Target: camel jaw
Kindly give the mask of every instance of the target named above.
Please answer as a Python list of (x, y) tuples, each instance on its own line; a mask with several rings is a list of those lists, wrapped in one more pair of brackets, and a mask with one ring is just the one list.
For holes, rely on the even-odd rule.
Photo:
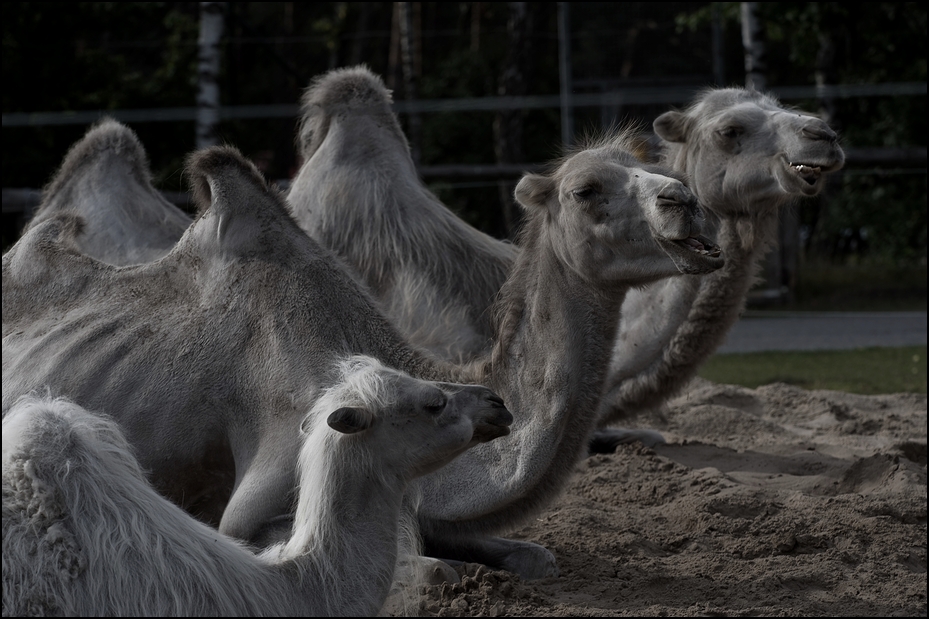
[(840, 157), (831, 162), (793, 161), (789, 161), (785, 158), (783, 162), (783, 181), (789, 186), (788, 191), (797, 193), (807, 196), (817, 195), (823, 189), (825, 176), (842, 168), (845, 158)]
[(695, 235), (684, 239), (674, 240), (661, 237), (656, 237), (657, 242), (671, 259), (682, 274), (704, 274), (712, 272), (722, 267), (725, 262), (720, 247), (711, 240), (701, 235)]
[(513, 417), (509, 410), (504, 407), (501, 400), (498, 397), (497, 401), (492, 401), (491, 405), (480, 419), (475, 421), (472, 440), (478, 442), (487, 442), (506, 435), (510, 433), (510, 426), (513, 421)]

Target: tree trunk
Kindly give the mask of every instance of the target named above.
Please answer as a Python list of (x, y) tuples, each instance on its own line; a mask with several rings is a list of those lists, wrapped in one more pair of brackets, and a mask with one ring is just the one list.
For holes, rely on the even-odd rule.
[[(537, 7), (537, 3), (521, 2), (510, 2), (507, 29), (509, 46), (498, 89), (498, 96), (525, 96), (528, 92), (535, 56), (533, 44)], [(518, 164), (526, 161), (523, 145), (523, 132), (525, 111), (520, 109), (507, 109), (496, 112), (494, 120), (495, 155), (498, 164)], [(516, 181), (500, 181), (498, 185), (503, 217), (503, 234), (512, 239), (521, 222), (521, 210), (516, 206), (513, 196)]]
[(718, 5), (714, 3), (712, 6), (712, 13), (711, 22), (713, 69), (714, 80), (717, 87), (726, 87), (725, 66), (724, 33), (724, 25)]
[(763, 26), (758, 13), (759, 9), (759, 3), (753, 2), (741, 2), (742, 35), (744, 51), (746, 78), (746, 87), (752, 88), (763, 92), (766, 88), (766, 50)]
[(196, 148), (200, 149), (218, 144), (217, 131), (220, 101), (219, 93), (220, 43), (224, 27), (225, 2), (200, 2), (200, 29), (198, 41), (198, 84), (196, 132)]
[(359, 65), (364, 57), (365, 39), (368, 33), (369, 25), (371, 14), (371, 6), (369, 2), (360, 2), (358, 5), (359, 14), (357, 24), (355, 30), (355, 37), (352, 42), (349, 55), (349, 65)]
[[(414, 33), (414, 16), (413, 3), (407, 2), (398, 2), (399, 11), (398, 20), (400, 39), (400, 50), (405, 96), (408, 101), (414, 101), (417, 97), (417, 78), (415, 62), (417, 54), (416, 37)], [(419, 113), (410, 111), (408, 115), (408, 125), (411, 153), (414, 164), (419, 166), (421, 162), (421, 119)]]
[[(835, 100), (826, 87), (837, 82), (835, 71), (835, 51), (834, 36), (827, 26), (820, 31), (819, 40), (819, 47), (816, 60), (815, 77), (818, 93), (819, 115), (833, 130), (840, 131), (840, 121), (837, 117)], [(822, 234), (821, 230), (827, 228), (830, 215), (830, 202), (840, 193), (843, 181), (842, 172), (827, 176), (825, 185), (817, 201), (813, 206), (813, 214), (805, 250), (809, 253), (819, 250), (828, 250), (829, 242)]]
[(571, 44), (569, 2), (558, 2), (559, 63), (561, 106), (562, 145), (564, 149), (572, 145), (574, 132), (573, 113), (573, 107), (571, 99), (573, 79), (571, 69)]

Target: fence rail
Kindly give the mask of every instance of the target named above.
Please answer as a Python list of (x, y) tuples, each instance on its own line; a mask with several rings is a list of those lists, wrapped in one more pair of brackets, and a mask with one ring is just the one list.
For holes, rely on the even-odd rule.
[[(20, 112), (2, 114), (2, 127), (30, 127), (64, 125), (89, 125), (106, 115), (127, 123), (196, 121), (198, 107), (171, 107), (165, 108), (75, 111)], [(393, 105), (394, 112), (401, 114), (555, 108), (562, 107), (561, 95), (535, 95), (516, 97), (492, 97), (395, 101)], [(672, 87), (630, 88), (594, 93), (571, 93), (570, 108), (658, 104), (674, 105), (689, 102), (700, 89), (699, 87)], [(774, 94), (783, 100), (814, 99), (826, 97), (845, 98), (927, 95), (927, 83), (902, 82), (898, 83), (829, 85), (825, 86), (788, 86), (769, 89)], [(295, 104), (275, 104), (271, 105), (242, 105), (219, 107), (220, 120), (272, 118), (298, 118), (301, 109)]]
[[(458, 180), (514, 181), (527, 172), (538, 172), (543, 169), (543, 164), (533, 163), (519, 164), (449, 165), (420, 166), (417, 171), (423, 180), (435, 179)], [(921, 167), (925, 174), (927, 162), (927, 147), (886, 148), (882, 147), (846, 148), (846, 169), (871, 166), (904, 168), (915, 171)], [(41, 190), (32, 188), (2, 188), (2, 214), (7, 215), (21, 214), (21, 219), (29, 220), (34, 209), (41, 203)], [(183, 208), (188, 208), (192, 203), (190, 195), (186, 192), (163, 191), (162, 193), (167, 200)], [(274, 182), (283, 190), (290, 184), (286, 178)]]

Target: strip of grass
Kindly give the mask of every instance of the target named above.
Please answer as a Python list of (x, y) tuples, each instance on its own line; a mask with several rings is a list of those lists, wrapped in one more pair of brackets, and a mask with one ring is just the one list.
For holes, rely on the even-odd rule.
[(807, 389), (828, 389), (868, 395), (907, 392), (927, 394), (927, 346), (894, 348), (871, 348), (851, 350), (800, 352), (772, 352), (725, 354), (717, 354), (705, 363), (698, 375), (713, 382), (741, 385), (750, 388), (781, 381)]

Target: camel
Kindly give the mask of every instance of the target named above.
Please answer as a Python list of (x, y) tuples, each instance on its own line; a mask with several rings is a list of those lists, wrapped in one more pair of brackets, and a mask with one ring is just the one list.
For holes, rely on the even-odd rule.
[(434, 196), (419, 180), (406, 138), (390, 106), (392, 97), (380, 78), (363, 66), (331, 70), (315, 80), (302, 99), (302, 113), (297, 142), (305, 160), (289, 189), (288, 200), (297, 223), (312, 237), (347, 261), (360, 275), (404, 334), (414, 343), (448, 359), (461, 362), (479, 357), (492, 347), (493, 328), (489, 309), (516, 258), (517, 248), (510, 243), (500, 241), (465, 223)]
[(153, 187), (147, 155), (136, 134), (129, 128), (110, 118), (104, 118), (89, 129), (85, 136), (70, 148), (60, 167), (43, 190), (41, 204), (25, 228), (29, 229), (61, 212), (74, 212), (85, 219), (85, 233), (75, 240), (77, 248), (83, 253), (109, 264), (122, 265), (150, 262), (163, 256), (177, 242), (192, 220), (189, 215), (168, 201)]
[(663, 144), (662, 162), (686, 177), (708, 213), (707, 222), (727, 257), (724, 267), (708, 275), (661, 281), (627, 295), (604, 398), (601, 426), (654, 407), (679, 392), (695, 376), (701, 364), (714, 353), (744, 309), (747, 293), (754, 283), (763, 257), (776, 241), (779, 211), (800, 199), (817, 195), (824, 186), (826, 177), (844, 166), (844, 154), (835, 132), (818, 117), (784, 106), (772, 96), (741, 88), (705, 89), (686, 110), (665, 112), (652, 123)]
[(505, 435), (513, 417), (499, 402), (483, 398), (482, 388), (421, 381), (386, 367), (370, 357), (356, 356), (341, 362), (337, 382), (323, 393), (302, 422), (302, 445), (298, 457), (299, 490), (291, 539), (259, 553), (199, 522), (157, 493), (149, 484), (117, 422), (89, 412), (67, 400), (27, 396), (18, 400), (3, 420), (3, 615), (138, 616), (374, 616), (385, 602), (402, 548), (400, 530), (403, 497), (412, 479), (436, 469), (475, 445)]
[(19, 396), (44, 387), (87, 408), (115, 415), (159, 492), (228, 535), (263, 546), (280, 539), (281, 523), (291, 519), (299, 420), (332, 380), (331, 359), (349, 354), (366, 354), (420, 379), (483, 385), (503, 398), (515, 419), (505, 446), (480, 445), (414, 484), (421, 497), (416, 513), (427, 554), (444, 559), (478, 561), (534, 579), (558, 573), (553, 555), (539, 545), (492, 537), (531, 518), (558, 495), (593, 428), (620, 305), (628, 289), (666, 277), (717, 270), (724, 261), (709, 241), (699, 235), (701, 221), (694, 194), (662, 168), (643, 164), (627, 152), (632, 136), (621, 134), (568, 156), (545, 175), (526, 175), (516, 188), (516, 197), (527, 213), (520, 251), (493, 311), (494, 349), (478, 361), (455, 365), (408, 344), (347, 266), (298, 228), (281, 197), (233, 147), (216, 147), (193, 154), (187, 169), (201, 213), (170, 252), (156, 262), (122, 267), (107, 266), (74, 250), (70, 240), (81, 231), (78, 217), (62, 214), (30, 229), (3, 258), (3, 411)]
[[(379, 78), (364, 66), (333, 70), (315, 80), (303, 97), (303, 115), (299, 139), (305, 161), (287, 196), (300, 227), (351, 264), (384, 302), (392, 318), (411, 339), (450, 359), (473, 359), (492, 342), (483, 317), (496, 290), (500, 288), (520, 248), (475, 231), (446, 208), (419, 182), (404, 136), (390, 106), (390, 94)], [(739, 88), (705, 90), (685, 112), (669, 111), (654, 121), (654, 130), (664, 143), (663, 163), (688, 179), (708, 215), (710, 230), (717, 234), (727, 265), (709, 275), (671, 278), (632, 290), (626, 299), (606, 385), (601, 427), (654, 406), (680, 391), (723, 340), (741, 312), (759, 263), (775, 237), (778, 210), (800, 198), (816, 195), (823, 188), (824, 176), (841, 168), (845, 159), (834, 132), (819, 118), (785, 107), (771, 96)], [(593, 443), (613, 449), (616, 443), (636, 439), (652, 443), (662, 438), (655, 433), (604, 428)]]

